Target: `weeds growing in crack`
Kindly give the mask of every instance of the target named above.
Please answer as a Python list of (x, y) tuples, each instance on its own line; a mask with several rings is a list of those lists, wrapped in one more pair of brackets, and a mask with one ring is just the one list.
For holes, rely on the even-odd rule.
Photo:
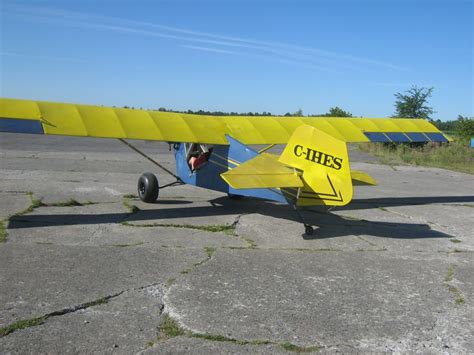
[(76, 306), (63, 309), (59, 311), (55, 311), (39, 317), (28, 319), (18, 321), (0, 329), (0, 338), (19, 330), (40, 325), (45, 323), (47, 319), (57, 316), (61, 316), (69, 313), (73, 313), (79, 310), (87, 309), (87, 308), (107, 303), (110, 299), (118, 296), (124, 292), (120, 292), (110, 296), (105, 297), (89, 302)]
[(358, 252), (383, 252), (388, 250), (387, 248), (383, 247), (382, 248), (372, 249), (365, 249), (361, 248), (355, 250)]
[(212, 247), (205, 247), (204, 249), (207, 255), (208, 259), (210, 259), (215, 252), (216, 250), (216, 248)]
[(316, 346), (308, 347), (302, 347), (292, 344), (288, 342), (278, 344), (285, 350), (300, 353), (311, 352), (315, 352), (320, 350), (320, 347)]
[(447, 282), (448, 282), (452, 281), (456, 269), (456, 265), (449, 265), (445, 277), (444, 281)]
[(46, 205), (40, 200), (42, 199), (36, 199), (34, 198), (32, 193), (27, 193), (27, 194), (30, 198), (31, 201), (30, 206), (28, 206), (25, 210), (18, 212), (13, 215), (13, 217), (17, 217), (22, 216), (29, 213), (33, 212), (35, 209)]
[(169, 339), (173, 337), (182, 336), (186, 334), (185, 330), (173, 319), (167, 314), (165, 314), (161, 322), (159, 330), (159, 340), (165, 340)]
[(6, 221), (2, 220), (0, 220), (0, 243), (6, 242), (7, 237), (8, 235), (6, 225)]
[(234, 250), (257, 249), (257, 245), (255, 241), (251, 239), (245, 237), (239, 236), (241, 237), (237, 237), (247, 243), (247, 246), (231, 246), (225, 247), (223, 248)]
[(171, 278), (167, 280), (165, 284), (165, 287), (168, 288), (172, 286), (176, 280), (176, 278)]
[(465, 300), (463, 295), (461, 291), (456, 287), (450, 284), (449, 283), (453, 281), (454, 275), (457, 268), (457, 266), (453, 264), (449, 265), (444, 279), (444, 283), (447, 288), (453, 295), (455, 299), (455, 303), (458, 305), (461, 305), (465, 303)]
[(449, 240), (453, 243), (461, 243), (461, 240), (454, 238)]
[(6, 336), (15, 331), (35, 326), (39, 325), (44, 324), (44, 323), (48, 317), (47, 316), (43, 316), (41, 317), (33, 318), (31, 319), (21, 320), (11, 324), (3, 328), (0, 328), (0, 337), (2, 337)]
[(134, 194), (126, 194), (122, 196), (124, 197), (123, 198), (129, 199), (138, 198), (138, 195)]
[(89, 201), (82, 203), (72, 198), (65, 201), (54, 202), (50, 203), (43, 203), (42, 199), (38, 199), (34, 198), (33, 192), (27, 192), (26, 195), (30, 196), (31, 204), (26, 209), (17, 213), (13, 215), (15, 217), (22, 216), (26, 214), (31, 213), (37, 208), (42, 207), (70, 207), (81, 206), (92, 205), (96, 202)]
[(229, 342), (234, 343), (240, 345), (265, 345), (272, 344), (272, 342), (267, 340), (241, 340), (224, 336), (222, 335), (216, 335), (204, 333), (192, 333), (188, 336), (195, 338), (203, 339), (211, 341), (222, 342)]
[[(129, 212), (133, 214), (139, 212), (140, 210), (136, 205), (130, 204), (130, 201), (126, 198), (124, 198), (123, 201), (123, 206), (127, 208), (129, 211)], [(130, 225), (125, 221), (121, 223), (125, 225)]]
[[(179, 228), (199, 230), (204, 231), (211, 232), (215, 233), (222, 232), (226, 234), (233, 232), (234, 228), (232, 225), (203, 225), (177, 224), (158, 223), (142, 224), (133, 224), (127, 221), (124, 221), (120, 223), (125, 226), (136, 227), (164, 227)], [(132, 206), (135, 207), (137, 206)]]
[[(268, 340), (259, 339), (249, 340), (245, 340), (233, 338), (217, 334), (202, 333), (198, 333), (187, 330), (180, 326), (177, 321), (170, 317), (169, 314), (164, 314), (159, 329), (159, 334), (158, 341), (165, 341), (171, 338), (179, 336), (185, 336), (189, 338), (194, 338), (217, 342), (227, 342), (239, 345), (277, 345), (281, 347), (285, 350), (298, 353), (319, 351), (321, 348), (317, 346), (305, 347), (301, 347), (288, 342), (279, 343)], [(152, 347), (155, 343), (150, 341), (146, 344)]]
[(136, 242), (138, 243), (124, 244), (115, 244), (111, 245), (114, 247), (123, 248), (129, 247), (133, 247), (145, 244), (142, 242)]

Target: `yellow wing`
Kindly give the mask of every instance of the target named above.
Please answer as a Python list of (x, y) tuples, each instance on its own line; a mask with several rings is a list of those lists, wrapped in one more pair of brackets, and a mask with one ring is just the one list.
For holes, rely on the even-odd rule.
[(62, 135), (137, 139), (176, 142), (194, 142), (214, 144), (227, 144), (226, 133), (244, 144), (286, 144), (296, 128), (305, 124), (318, 129), (344, 142), (394, 141), (398, 142), (425, 141), (447, 141), (451, 139), (444, 135), (435, 127), (427, 121), (419, 119), (382, 119), (348, 118), (288, 117), (207, 116), (176, 113), (74, 104), (0, 98), (0, 131), (15, 132), (38, 133), (53, 135)]

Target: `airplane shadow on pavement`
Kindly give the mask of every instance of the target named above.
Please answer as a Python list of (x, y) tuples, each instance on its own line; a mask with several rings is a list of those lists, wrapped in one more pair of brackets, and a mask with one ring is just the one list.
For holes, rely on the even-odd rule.
[[(151, 209), (146, 209), (133, 213), (45, 214), (14, 216), (10, 218), (8, 228), (12, 229), (23, 228), (34, 228), (52, 226), (103, 224), (116, 224), (126, 221), (130, 223), (141, 221), (151, 221), (157, 223), (169, 224), (178, 219), (177, 225), (184, 219), (196, 217), (255, 214), (303, 223), (300, 216), (288, 206), (251, 198), (235, 201), (224, 196), (210, 201), (208, 206), (192, 206), (192, 202), (188, 201), (191, 206), (183, 207), (181, 203), (179, 207), (175, 206), (174, 200), (164, 200), (155, 204), (161, 208)], [(306, 239), (319, 239), (339, 237), (350, 235), (369, 235), (387, 238), (408, 239), (435, 238), (452, 238), (451, 235), (434, 230), (427, 224), (374, 221), (370, 221), (370, 213), (367, 214), (367, 219), (356, 219), (342, 216), (317, 208), (300, 210), (300, 214), (306, 223), (317, 226), (313, 235), (302, 235)], [(417, 197), (355, 199), (352, 204), (337, 209), (337, 211), (368, 209), (395, 206), (420, 205), (440, 203), (465, 203), (474, 202), (474, 196), (445, 196), (441, 197)]]

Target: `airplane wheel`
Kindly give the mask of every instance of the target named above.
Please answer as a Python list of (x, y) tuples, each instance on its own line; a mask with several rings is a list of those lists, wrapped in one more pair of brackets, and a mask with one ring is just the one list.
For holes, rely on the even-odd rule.
[(312, 235), (314, 231), (313, 227), (309, 225), (305, 225), (305, 234), (308, 235)]
[(138, 195), (140, 199), (144, 202), (148, 203), (152, 203), (156, 201), (158, 197), (159, 191), (159, 184), (157, 178), (154, 174), (148, 172), (143, 174), (142, 174), (138, 181)]
[(244, 196), (240, 195), (239, 195), (228, 193), (228, 197), (231, 199), (236, 200), (240, 200), (244, 198)]

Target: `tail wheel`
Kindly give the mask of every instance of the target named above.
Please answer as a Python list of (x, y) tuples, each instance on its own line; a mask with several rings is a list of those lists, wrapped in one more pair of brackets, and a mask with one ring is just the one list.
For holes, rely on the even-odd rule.
[(156, 201), (158, 197), (159, 193), (159, 185), (157, 177), (153, 174), (149, 172), (142, 174), (138, 181), (138, 195), (140, 199), (144, 202), (148, 203), (152, 203)]

